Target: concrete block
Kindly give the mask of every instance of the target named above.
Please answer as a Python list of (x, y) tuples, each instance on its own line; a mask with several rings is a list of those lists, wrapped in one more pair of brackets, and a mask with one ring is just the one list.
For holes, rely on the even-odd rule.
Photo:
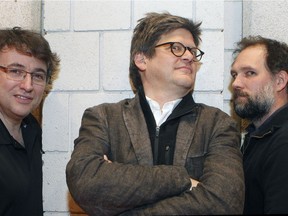
[(68, 32), (63, 33), (49, 33), (45, 36), (51, 45), (51, 49), (59, 54), (61, 59), (61, 70), (59, 74), (59, 78), (55, 82), (53, 89), (53, 91), (62, 90), (99, 90), (99, 33), (95, 32), (81, 32), (76, 33)]
[(223, 110), (223, 95), (219, 93), (215, 92), (194, 92), (193, 96), (195, 101), (198, 103), (203, 103), (210, 106), (216, 107), (222, 110)]
[(134, 27), (137, 23), (137, 20), (145, 16), (146, 13), (151, 12), (166, 12), (166, 11), (174, 15), (184, 16), (184, 17), (192, 19), (193, 17), (193, 1), (189, 0), (140, 0), (136, 0), (134, 3)]
[(130, 47), (132, 32), (108, 32), (104, 33), (103, 38), (103, 45), (104, 49), (103, 50), (102, 68), (103, 70), (101, 74), (103, 78), (102, 85), (104, 90), (132, 90), (129, 81), (129, 69), (130, 51)]
[(262, 35), (262, 36), (282, 41), (288, 43), (288, 37), (287, 39), (288, 31), (287, 25), (288, 21), (288, 0), (271, 0), (269, 1), (243, 1), (243, 34), (244, 36), (251, 35)]
[(202, 64), (201, 68), (197, 73), (196, 81), (195, 86), (195, 90), (200, 91), (223, 91), (223, 82), (224, 60), (224, 32), (220, 31), (203, 31), (202, 38), (202, 44), (199, 48), (205, 52), (205, 53), (201, 60)]
[(43, 164), (43, 206), (45, 211), (52, 212), (56, 211), (59, 212), (63, 212), (68, 210), (68, 201), (67, 203), (68, 189), (66, 183), (66, 173), (65, 175), (66, 166), (70, 158), (70, 153), (56, 152), (49, 152), (43, 155), (44, 166)]
[(225, 51), (225, 67), (223, 76), (224, 78), (224, 84), (223, 95), (225, 100), (230, 100), (232, 97), (232, 87), (231, 85), (233, 80), (230, 73), (232, 63), (233, 63), (232, 51)]
[(11, 28), (15, 26), (22, 27), (20, 28), (27, 29), (31, 29), (40, 32), (41, 20), (41, 1), (32, 0), (28, 1), (19, 1), (15, 0), (5, 1), (1, 0), (0, 3), (0, 24), (1, 28)]
[(73, 26), (76, 31), (97, 30), (129, 29), (131, 26), (131, 1), (125, 0), (118, 1), (116, 0), (110, 0), (106, 1), (102, 0), (92, 1), (74, 1), (73, 4), (74, 10), (74, 14), (73, 18), (74, 22)]
[(224, 27), (224, 0), (196, 0), (196, 8), (197, 20), (202, 21), (202, 28), (217, 29), (223, 29)]
[(43, 26), (46, 32), (47, 31), (68, 31), (70, 28), (71, 5), (71, 4), (70, 0), (54, 1), (50, 1), (44, 0), (43, 7), (43, 13), (44, 17), (43, 18)]
[(225, 11), (224, 13), (226, 18), (224, 20), (224, 29), (225, 45), (224, 43), (225, 49), (234, 49), (235, 47), (235, 42), (241, 40), (242, 36), (242, 0), (240, 1), (225, 1)]
[(64, 151), (64, 152), (68, 150), (69, 142), (69, 108), (68, 110), (69, 104), (68, 100), (70, 95), (63, 93), (57, 93), (51, 92), (45, 100), (43, 106), (43, 117), (42, 122), (43, 136), (43, 149), (46, 153), (46, 151)]

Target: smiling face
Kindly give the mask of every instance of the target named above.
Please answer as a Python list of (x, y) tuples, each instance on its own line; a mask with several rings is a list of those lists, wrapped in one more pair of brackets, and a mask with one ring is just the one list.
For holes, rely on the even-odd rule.
[(240, 52), (232, 66), (231, 70), (231, 74), (234, 80), (232, 84), (234, 100), (234, 105), (235, 111), (240, 117), (245, 118), (252, 121), (258, 121), (264, 118), (269, 115), (275, 102), (276, 92), (276, 83), (277, 79), (272, 76), (267, 67), (265, 62), (266, 56), (266, 49), (260, 45), (249, 47)]
[[(0, 110), (1, 114), (5, 119), (9, 119), (15, 121), (21, 122), (24, 117), (25, 117), (40, 104), (44, 92), (45, 86), (36, 85), (32, 82), (30, 73), (29, 75), (28, 73), (23, 81), (15, 81), (7, 78), (6, 73), (2, 70), (0, 73)], [(47, 72), (47, 67), (44, 62), (32, 56), (25, 55), (16, 51), (14, 48), (4, 48), (0, 53), (0, 65), (5, 67), (9, 66), (16, 65), (27, 71), (33, 72), (40, 69)]]
[[(144, 89), (146, 95), (152, 98), (158, 98), (154, 96), (160, 93), (163, 97), (167, 97), (167, 101), (183, 97), (190, 91), (193, 89), (195, 80), (197, 65), (200, 63), (192, 62), (193, 56), (187, 49), (183, 56), (177, 57), (171, 52), (170, 45), (168, 44), (166, 45), (155, 48), (155, 53), (152, 58), (148, 58), (145, 56), (140, 54), (135, 56), (135, 63), (140, 70), (141, 77)], [(160, 44), (168, 42), (178, 42), (182, 43), (185, 47), (195, 47), (194, 41), (192, 36), (190, 32), (185, 29), (180, 28), (162, 36), (157, 44)]]

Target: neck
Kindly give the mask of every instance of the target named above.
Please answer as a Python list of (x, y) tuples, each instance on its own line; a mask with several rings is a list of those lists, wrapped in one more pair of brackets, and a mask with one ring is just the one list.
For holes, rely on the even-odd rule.
[(188, 92), (174, 92), (174, 93), (163, 91), (156, 91), (150, 90), (152, 91), (147, 90), (143, 90), (145, 91), (145, 96), (146, 96), (157, 102), (160, 106), (161, 109), (165, 103), (176, 100), (177, 99), (183, 98)]

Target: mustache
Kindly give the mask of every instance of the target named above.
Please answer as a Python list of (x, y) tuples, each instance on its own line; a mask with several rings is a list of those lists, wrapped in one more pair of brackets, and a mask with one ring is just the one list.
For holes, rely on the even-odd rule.
[(236, 98), (240, 96), (241, 97), (248, 97), (249, 96), (248, 93), (245, 92), (238, 89), (236, 89), (235, 91), (234, 89), (233, 96), (235, 98)]

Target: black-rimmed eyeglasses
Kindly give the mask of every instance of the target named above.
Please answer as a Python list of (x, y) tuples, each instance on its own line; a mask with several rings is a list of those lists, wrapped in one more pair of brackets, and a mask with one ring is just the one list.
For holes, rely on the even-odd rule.
[(8, 79), (16, 81), (23, 81), (25, 78), (27, 74), (27, 73), (31, 75), (32, 83), (36, 85), (43, 86), (45, 85), (47, 80), (47, 76), (45, 72), (43, 71), (41, 71), (29, 72), (22, 69), (14, 66), (10, 66), (6, 67), (0, 65), (0, 70), (6, 73), (6, 75), (7, 79)]
[(155, 46), (155, 48), (166, 45), (170, 45), (171, 52), (177, 57), (179, 57), (183, 56), (187, 49), (193, 56), (193, 59), (191, 59), (195, 62), (199, 62), (204, 54), (204, 52), (199, 49), (195, 47), (187, 47), (182, 44), (183, 43), (177, 42), (167, 42)]

